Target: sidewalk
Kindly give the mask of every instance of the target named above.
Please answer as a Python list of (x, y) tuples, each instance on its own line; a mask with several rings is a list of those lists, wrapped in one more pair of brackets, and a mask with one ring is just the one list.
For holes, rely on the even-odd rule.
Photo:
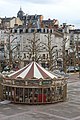
[(69, 76), (68, 82), (70, 83), (71, 82), (75, 82), (80, 80), (78, 71), (77, 73), (70, 73)]

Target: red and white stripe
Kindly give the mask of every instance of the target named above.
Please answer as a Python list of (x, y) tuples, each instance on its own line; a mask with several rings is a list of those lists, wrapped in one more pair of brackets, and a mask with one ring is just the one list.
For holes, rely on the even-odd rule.
[(58, 77), (54, 75), (49, 72), (42, 67), (37, 63), (35, 62), (31, 62), (31, 63), (17, 71), (9, 75), (7, 75), (11, 78), (15, 79), (16, 78), (29, 79), (35, 78), (38, 79), (42, 78), (43, 79), (50, 78), (54, 79), (52, 78), (56, 78)]

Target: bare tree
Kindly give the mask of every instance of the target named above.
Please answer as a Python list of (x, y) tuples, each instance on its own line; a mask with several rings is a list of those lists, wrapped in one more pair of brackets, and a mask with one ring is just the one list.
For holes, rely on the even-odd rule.
[(50, 33), (48, 33), (48, 37), (46, 34), (45, 36), (47, 39), (46, 43), (42, 42), (43, 46), (44, 44), (44, 49), (45, 49), (47, 53), (48, 51), (49, 59), (48, 63), (49, 65), (49, 70), (52, 70), (54, 62), (54, 57), (55, 57), (54, 53), (55, 55), (54, 48), (58, 46), (55, 45), (54, 47), (52, 44), (52, 40), (53, 40), (51, 36), (53, 35)]
[(35, 30), (33, 34), (33, 39), (27, 39), (28, 41), (28, 45), (26, 47), (28, 55), (29, 61), (31, 58), (31, 61), (35, 61), (38, 62), (39, 58), (39, 54), (41, 46), (40, 40), (37, 36)]
[(76, 49), (78, 61), (79, 73), (79, 79), (80, 77), (80, 43), (79, 38), (80, 40), (79, 35), (80, 34), (77, 34), (77, 38), (75, 39), (77, 39), (76, 44)]

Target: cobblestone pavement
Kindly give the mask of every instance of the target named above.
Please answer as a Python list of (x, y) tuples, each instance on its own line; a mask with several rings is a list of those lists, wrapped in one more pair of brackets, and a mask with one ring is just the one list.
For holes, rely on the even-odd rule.
[(42, 105), (26, 105), (14, 104), (0, 105), (0, 120), (46, 120), (44, 119), (49, 120), (80, 120), (80, 81), (78, 77), (78, 75), (74, 74), (76, 75), (71, 75), (69, 80), (68, 81), (68, 94), (67, 101), (65, 102), (58, 103), (54, 104)]

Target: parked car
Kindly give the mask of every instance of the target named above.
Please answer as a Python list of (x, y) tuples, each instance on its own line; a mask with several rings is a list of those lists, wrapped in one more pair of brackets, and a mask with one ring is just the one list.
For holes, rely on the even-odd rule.
[(80, 70), (79, 66), (76, 66), (76, 71), (79, 71)]
[(3, 100), (5, 101), (1, 101), (0, 104), (4, 104), (5, 105), (11, 103), (11, 101), (7, 100)]
[(69, 76), (69, 74), (68, 73), (64, 73), (63, 71), (58, 70), (54, 70), (53, 73), (59, 76), (62, 76), (68, 78)]
[(7, 72), (8, 71), (9, 73), (10, 69), (7, 65), (6, 67), (4, 67), (3, 71)]
[(79, 67), (77, 66), (70, 66), (67, 68), (67, 72), (70, 72), (79, 71)]

